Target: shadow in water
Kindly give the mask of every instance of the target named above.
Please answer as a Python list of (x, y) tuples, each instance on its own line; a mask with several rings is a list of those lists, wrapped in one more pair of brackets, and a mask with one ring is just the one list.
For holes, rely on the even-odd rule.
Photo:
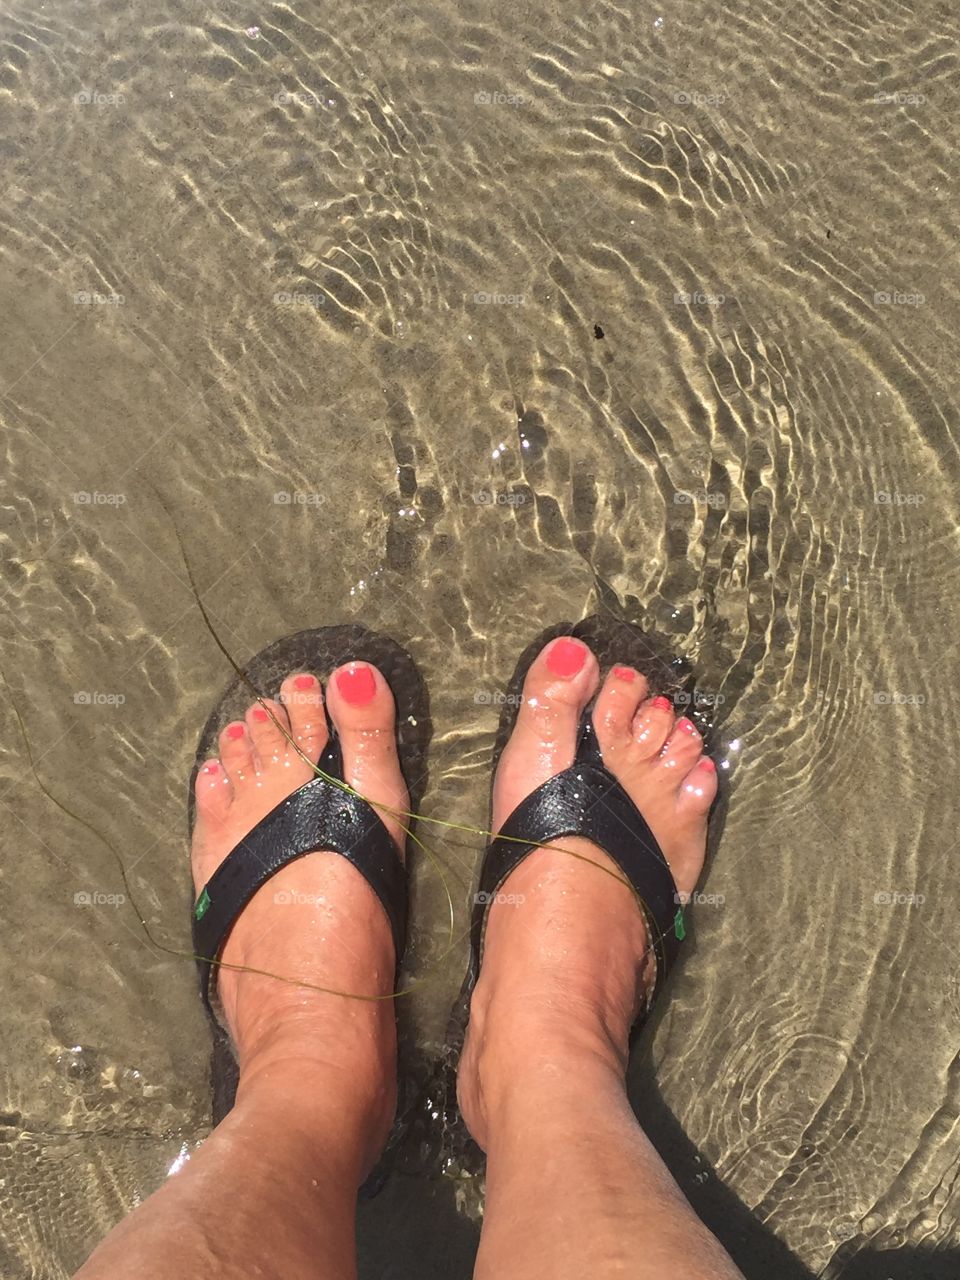
[(829, 1271), (829, 1280), (955, 1280), (960, 1274), (960, 1249), (937, 1250), (917, 1247), (886, 1251), (867, 1250), (859, 1253), (840, 1269)]
[[(394, 1175), (376, 1199), (358, 1208), (359, 1280), (468, 1280), (472, 1276), (480, 1228), (457, 1211), (454, 1184), (446, 1179)], [(694, 1209), (732, 1256), (747, 1280), (956, 1280), (960, 1273), (960, 1250), (916, 1247), (886, 1250), (864, 1249), (843, 1261), (838, 1256), (820, 1273), (813, 1272), (755, 1218), (748, 1208), (714, 1177), (688, 1193)], [(647, 1130), (674, 1174), (707, 1167), (664, 1107), (664, 1113), (648, 1119)]]
[[(725, 1248), (748, 1280), (956, 1280), (960, 1273), (960, 1250), (921, 1248), (858, 1249), (853, 1241), (838, 1245), (836, 1254), (824, 1270), (814, 1273), (754, 1215), (750, 1208), (717, 1178), (658, 1093), (651, 1056), (639, 1048), (630, 1073), (630, 1097), (649, 1137), (689, 1200), (695, 1212)], [(375, 1198), (358, 1206), (357, 1221), (361, 1280), (470, 1280), (479, 1240), (479, 1225), (458, 1211), (456, 1179), (397, 1170)]]
[(752, 1211), (716, 1176), (660, 1097), (648, 1053), (636, 1059), (631, 1075), (630, 1095), (638, 1114), (643, 1116), (643, 1127), (702, 1221), (722, 1244), (748, 1280), (862, 1280), (956, 1280), (960, 1275), (960, 1250), (913, 1247), (894, 1249), (859, 1249), (854, 1244), (838, 1245), (838, 1252), (824, 1270), (815, 1273), (755, 1217)]
[(662, 1099), (655, 1081), (653, 1066), (649, 1053), (635, 1055), (630, 1075), (630, 1097), (638, 1116), (642, 1116), (643, 1128), (698, 1215), (725, 1248), (749, 1280), (811, 1280), (814, 1274), (771, 1232), (757, 1219), (749, 1208), (715, 1175)]
[(454, 1182), (440, 1177), (413, 1176), (394, 1173), (374, 1200), (358, 1206), (357, 1223), (360, 1280), (469, 1280), (472, 1274), (479, 1240), (479, 1226), (457, 1211)]

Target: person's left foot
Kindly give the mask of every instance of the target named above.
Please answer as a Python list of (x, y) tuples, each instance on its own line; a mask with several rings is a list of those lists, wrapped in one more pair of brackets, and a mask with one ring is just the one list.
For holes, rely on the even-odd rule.
[[(625, 1070), (630, 1027), (648, 991), (655, 968), (645, 920), (615, 861), (584, 838), (566, 837), (531, 852), (505, 879), (487, 917), (482, 968), (472, 998), (468, 1031), (459, 1071), (459, 1099), (466, 1124), (481, 1147), (486, 1145), (491, 1102), (516, 1083), (518, 1060), (531, 1080), (535, 1065), (576, 1078), (577, 1062), (607, 1060), (614, 1075)], [(717, 792), (717, 772), (692, 721), (676, 717), (669, 699), (651, 696), (645, 677), (632, 667), (616, 666), (601, 681), (596, 657), (581, 640), (561, 636), (547, 645), (526, 673), (521, 709), (498, 764), (493, 793), (493, 829), (498, 832), (509, 815), (536, 787), (573, 764), (581, 715), (596, 694), (592, 720), (605, 764), (644, 816), (669, 864), (681, 901), (694, 890), (704, 862), (708, 812)]]
[[(350, 1078), (347, 1096), (375, 1120), (371, 1128), (383, 1141), (393, 1113), (395, 1086), (394, 947), (385, 912), (366, 880), (340, 854), (319, 852), (301, 857), (275, 874), (247, 904), (228, 937), (217, 973), (217, 989), (240, 1064), (240, 1091), (262, 1072), (290, 1069), (331, 1072)], [(226, 725), (219, 738), (220, 756), (203, 763), (196, 778), (197, 821), (191, 850), (194, 881), (198, 893), (233, 847), (283, 799), (310, 779), (327, 739), (323, 689), (314, 674), (290, 674), (281, 687), (281, 702), (253, 703), (243, 720)], [(382, 674), (368, 663), (354, 662), (335, 670), (328, 683), (327, 703), (342, 744), (345, 782), (374, 804), (402, 854), (404, 841), (401, 818), (409, 803), (396, 752), (394, 698)]]

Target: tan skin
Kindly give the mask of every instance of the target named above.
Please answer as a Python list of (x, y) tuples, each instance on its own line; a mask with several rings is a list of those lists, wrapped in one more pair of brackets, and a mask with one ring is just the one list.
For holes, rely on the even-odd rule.
[[(482, 1280), (599, 1280), (628, 1275), (635, 1280), (733, 1280), (741, 1274), (692, 1211), (637, 1123), (624, 1092), (627, 1037), (651, 970), (643, 920), (628, 888), (597, 868), (615, 869), (606, 855), (582, 840), (533, 853), (508, 879), (510, 901), (493, 905), (459, 1078), (459, 1099), (465, 1122), (488, 1156), (486, 1209), (475, 1275)], [(355, 1193), (386, 1139), (395, 1105), (395, 1030), (392, 1001), (344, 999), (255, 974), (223, 970), (218, 987), (241, 1067), (236, 1107), (185, 1165), (108, 1236), (77, 1274), (84, 1280), (274, 1277), (291, 1280), (347, 1280), (356, 1275), (354, 1225)], [(362, 877), (337, 854), (315, 853), (283, 869), (253, 898), (229, 937), (223, 959), (339, 990), (389, 997), (395, 960), (385, 913)], [(594, 718), (606, 762), (640, 807), (670, 861), (680, 892), (692, 892), (703, 865), (707, 812), (716, 792), (716, 772), (694, 727), (651, 698), (641, 674), (615, 667), (599, 691)], [(221, 734), (219, 754), (197, 779), (198, 820), (192, 853), (195, 884), (200, 887), (239, 839), (312, 772), (259, 707)], [(494, 791), (494, 827), (536, 786), (571, 762), (579, 713), (601, 684), (595, 658), (580, 642), (564, 637), (545, 647), (528, 674), (517, 725), (500, 761)], [(402, 812), (408, 803), (395, 751), (393, 697), (381, 673), (357, 662), (332, 673), (325, 698), (343, 744), (346, 780), (371, 801)], [(306, 673), (292, 673), (271, 709), (311, 761), (318, 760), (326, 735), (320, 684)], [(383, 813), (392, 835), (403, 846), (399, 822)]]

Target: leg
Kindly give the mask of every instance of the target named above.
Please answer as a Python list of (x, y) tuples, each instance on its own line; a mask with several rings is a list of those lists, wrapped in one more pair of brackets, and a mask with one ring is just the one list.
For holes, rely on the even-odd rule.
[[(633, 1117), (625, 1092), (628, 1033), (651, 975), (645, 924), (629, 889), (614, 877), (615, 864), (586, 841), (568, 840), (529, 855), (504, 885), (505, 898), (490, 909), (482, 971), (474, 996), (459, 1083), (461, 1107), (471, 1132), (488, 1154), (487, 1203), (476, 1274), (479, 1280), (575, 1280), (630, 1276), (632, 1280), (660, 1280), (671, 1275), (690, 1280), (736, 1280), (740, 1272), (697, 1218)], [(692, 892), (703, 863), (707, 814), (717, 788), (715, 771), (690, 720), (676, 721), (668, 702), (649, 699), (644, 677), (630, 668), (615, 668), (606, 681), (593, 713), (605, 761), (642, 810), (671, 864), (681, 893)], [(554, 641), (531, 667), (516, 728), (499, 764), (494, 793), (495, 829), (532, 788), (573, 762), (576, 722), (599, 682), (595, 658), (579, 641)]]
[[(387, 918), (366, 881), (339, 855), (317, 852), (279, 871), (249, 903), (228, 939), (223, 960), (372, 998), (361, 1000), (320, 992), (253, 972), (219, 971), (218, 990), (241, 1065), (236, 1107), (184, 1167), (111, 1233), (77, 1274), (84, 1280), (105, 1280), (134, 1275), (151, 1280), (203, 1275), (211, 1280), (250, 1276), (347, 1280), (356, 1273), (354, 1238), (356, 1191), (385, 1142), (395, 1107), (394, 954)], [(259, 705), (221, 734), (221, 759), (207, 762), (197, 779), (198, 822), (193, 849), (194, 883), (202, 886), (232, 846), (284, 797), (312, 774)], [(393, 699), (381, 674), (365, 664), (349, 664), (330, 679), (329, 706), (343, 743), (346, 781), (375, 802), (404, 810), (407, 800), (395, 753)], [(314, 762), (326, 740), (321, 688), (316, 678), (305, 674), (288, 679), (271, 710)], [(401, 846), (400, 826), (385, 813), (383, 818)]]

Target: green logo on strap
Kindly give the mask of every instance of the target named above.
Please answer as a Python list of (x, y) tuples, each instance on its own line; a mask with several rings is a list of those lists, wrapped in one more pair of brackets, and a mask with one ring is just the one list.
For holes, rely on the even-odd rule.
[(682, 909), (679, 907), (675, 915), (674, 924), (675, 935), (678, 940), (683, 940), (685, 936), (685, 928)]
[(206, 888), (204, 888), (195, 905), (194, 912), (195, 920), (199, 921), (206, 913), (210, 905), (210, 898)]

